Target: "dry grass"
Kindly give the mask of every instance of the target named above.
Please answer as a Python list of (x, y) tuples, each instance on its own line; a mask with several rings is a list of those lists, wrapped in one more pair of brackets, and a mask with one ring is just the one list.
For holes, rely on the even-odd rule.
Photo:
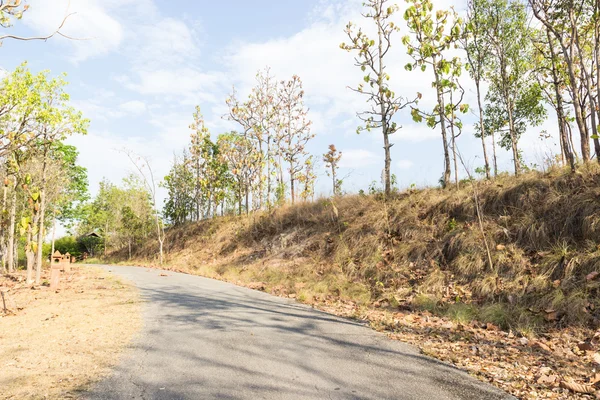
[(0, 314), (0, 399), (56, 399), (75, 398), (92, 383), (102, 378), (117, 361), (120, 353), (130, 342), (134, 334), (141, 327), (138, 292), (131, 286), (96, 268), (77, 266), (64, 279), (59, 290), (55, 292), (44, 286), (32, 289), (22, 283), (23, 274), (0, 278), (0, 290), (7, 290), (8, 307), (12, 310), (6, 315)]
[[(585, 280), (588, 274), (600, 269), (600, 168), (594, 164), (583, 166), (576, 175), (556, 169), (544, 174), (533, 172), (517, 178), (504, 176), (490, 182), (478, 182), (485, 232), (492, 252), (493, 268), (488, 265), (483, 239), (477, 223), (472, 187), (466, 186), (459, 190), (423, 189), (404, 192), (384, 203), (379, 196), (349, 196), (286, 207), (249, 217), (226, 217), (170, 229), (167, 240), (168, 264), (175, 269), (239, 283), (263, 282), (268, 290), (277, 294), (294, 295), (307, 301), (318, 301), (332, 297), (367, 305), (388, 302), (403, 308), (412, 307), (420, 295), (436, 298), (443, 311), (459, 301), (480, 310), (490, 305), (523, 312), (506, 312), (502, 326), (515, 327), (532, 320), (537, 330), (541, 313), (551, 309), (557, 317), (545, 322), (553, 327), (572, 325), (595, 327), (600, 319), (600, 280)], [(136, 261), (142, 264), (151, 264), (156, 245), (151, 244), (137, 251)], [(123, 261), (124, 253), (113, 256)]]

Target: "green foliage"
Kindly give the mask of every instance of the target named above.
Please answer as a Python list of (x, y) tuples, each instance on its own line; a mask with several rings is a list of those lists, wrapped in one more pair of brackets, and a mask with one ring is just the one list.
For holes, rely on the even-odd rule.
[(2, 7), (0, 10), (0, 24), (3, 28), (7, 28), (12, 26), (12, 19), (21, 19), (24, 12), (30, 7), (18, 0), (7, 0), (2, 3)]
[(532, 73), (535, 68), (532, 39), (533, 31), (530, 26), (525, 7), (519, 0), (491, 0), (482, 4), (482, 11), (488, 18), (485, 27), (488, 35), (495, 38), (490, 52), (489, 67), (486, 77), (490, 84), (486, 99), (485, 117), (484, 124), (487, 132), (500, 132), (502, 136), (500, 143), (502, 147), (512, 150), (516, 174), (520, 172), (521, 165), (518, 154), (518, 141), (529, 125), (537, 126), (543, 122), (546, 117), (546, 109), (542, 102), (542, 91), (538, 82), (532, 78)]
[[(98, 254), (99, 250), (106, 249), (116, 250), (130, 245), (134, 246), (142, 244), (146, 240), (154, 233), (154, 212), (151, 199), (151, 195), (142, 181), (135, 174), (123, 179), (123, 185), (119, 187), (105, 180), (100, 183), (98, 193), (92, 201), (84, 205), (81, 210), (82, 217), (78, 229), (79, 236), (83, 238), (82, 242), (90, 255)], [(98, 233), (102, 238), (87, 236), (91, 233)]]
[(168, 196), (163, 207), (163, 215), (168, 222), (173, 225), (179, 225), (192, 220), (196, 210), (196, 203), (194, 193), (196, 184), (193, 169), (191, 168), (189, 156), (185, 153), (181, 159), (176, 157), (169, 173), (160, 185), (168, 190)]
[[(452, 8), (448, 10), (435, 10), (432, 0), (406, 0), (409, 5), (403, 15), (412, 36), (404, 36), (403, 43), (407, 49), (407, 53), (413, 58), (413, 62), (404, 66), (407, 70), (412, 71), (418, 69), (425, 72), (429, 67), (433, 71), (434, 79), (432, 86), (436, 89), (437, 101), (433, 110), (424, 110), (413, 107), (411, 113), (413, 120), (418, 123), (425, 121), (428, 127), (434, 128), (440, 125), (444, 151), (444, 161), (445, 167), (443, 180), (444, 186), (448, 183), (450, 172), (449, 141), (452, 145), (454, 155), (456, 159), (456, 150), (455, 139), (459, 136), (462, 125), (456, 113), (467, 113), (468, 105), (462, 103), (464, 90), (457, 80), (461, 75), (463, 67), (461, 59), (457, 56), (451, 56), (450, 50), (457, 47), (460, 40), (463, 36), (464, 24), (462, 20)], [(450, 139), (447, 138), (447, 127), (450, 127)]]
[(402, 128), (394, 119), (395, 114), (409, 106), (417, 103), (421, 96), (419, 92), (412, 101), (408, 97), (398, 96), (389, 86), (390, 77), (386, 64), (393, 41), (392, 36), (400, 30), (393, 20), (393, 15), (400, 9), (397, 4), (389, 5), (388, 0), (368, 0), (363, 3), (365, 10), (362, 15), (377, 31), (376, 40), (370, 38), (362, 28), (358, 28), (351, 22), (347, 24), (345, 31), (350, 43), (341, 43), (340, 48), (346, 51), (355, 53), (355, 65), (367, 74), (363, 77), (364, 83), (359, 84), (353, 91), (365, 96), (370, 106), (368, 110), (356, 114), (364, 124), (357, 128), (357, 134), (365, 130), (381, 129), (383, 134), (385, 155), (384, 176), (385, 194), (389, 195), (391, 191), (391, 159), (390, 150), (393, 145), (389, 143), (389, 136)]
[(334, 196), (340, 195), (343, 181), (337, 177), (338, 165), (342, 157), (342, 153), (336, 149), (335, 145), (331, 144), (328, 151), (323, 156), (323, 160), (325, 164), (327, 176), (331, 177), (333, 183), (332, 188), (332, 192)]
[(66, 236), (56, 240), (54, 245), (56, 250), (63, 254), (68, 253), (73, 256), (80, 260), (84, 252), (86, 252), (86, 246), (82, 242), (82, 241), (73, 236)]
[(458, 227), (458, 223), (455, 218), (451, 218), (447, 221), (446, 226), (446, 230), (449, 232), (456, 230)]

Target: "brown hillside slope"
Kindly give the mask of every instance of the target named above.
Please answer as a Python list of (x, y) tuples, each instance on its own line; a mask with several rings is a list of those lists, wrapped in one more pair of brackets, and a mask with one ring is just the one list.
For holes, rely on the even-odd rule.
[[(248, 285), (317, 305), (335, 307), (340, 313), (369, 318), (377, 325), (403, 333), (403, 339), (421, 344), (435, 331), (440, 343), (457, 339), (453, 332), (474, 329), (467, 340), (460, 339), (470, 358), (493, 359), (496, 351), (499, 362), (511, 356), (509, 349), (504, 355), (494, 340), (520, 347), (532, 358), (532, 370), (520, 377), (504, 377), (498, 384), (520, 396), (546, 388), (548, 396), (574, 392), (556, 387), (568, 376), (576, 376), (580, 383), (591, 384), (594, 351), (571, 350), (571, 346), (598, 327), (600, 315), (600, 190), (600, 169), (592, 164), (574, 175), (561, 171), (528, 174), (519, 178), (507, 177), (477, 184), (483, 225), (492, 260), (490, 265), (476, 214), (473, 185), (467, 184), (460, 190), (425, 189), (400, 193), (386, 203), (377, 196), (348, 196), (278, 209), (272, 212), (248, 217), (226, 217), (170, 229), (167, 236), (168, 264), (170, 268)], [(494, 372), (482, 370), (481, 365), (470, 368), (455, 348), (448, 357), (434, 343), (429, 352), (494, 380)], [(136, 262), (148, 265), (156, 252), (155, 245), (151, 243), (136, 252)], [(411, 311), (417, 312), (408, 319), (424, 319), (427, 329), (407, 327), (405, 317)], [(542, 370), (543, 375), (561, 375), (540, 383), (539, 367), (550, 364), (553, 372)], [(487, 350), (471, 349), (476, 337), (489, 341)], [(560, 348), (567, 349), (559, 356), (542, 353)], [(497, 364), (498, 372), (513, 367)], [(495, 332), (497, 325), (506, 332)]]

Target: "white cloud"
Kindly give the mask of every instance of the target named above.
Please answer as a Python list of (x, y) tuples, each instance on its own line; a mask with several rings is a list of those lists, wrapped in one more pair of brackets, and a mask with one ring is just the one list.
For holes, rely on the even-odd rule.
[(122, 103), (119, 107), (120, 110), (127, 114), (132, 115), (139, 115), (144, 113), (147, 109), (147, 107), (145, 103), (141, 101), (133, 100), (135, 101), (129, 101)]
[(61, 32), (73, 38), (83, 40), (70, 40), (59, 37), (53, 39), (73, 48), (71, 60), (77, 62), (108, 53), (118, 48), (123, 38), (123, 28), (121, 24), (115, 17), (114, 1), (105, 2), (98, 0), (59, 0), (51, 1), (31, 0), (29, 9), (23, 19), (24, 23), (40, 35), (46, 35), (55, 31), (60, 25), (66, 15), (71, 14), (67, 20)]
[(131, 43), (128, 47), (128, 52), (133, 58), (134, 64), (148, 66), (149, 64), (156, 67), (164, 67), (166, 65), (180, 65), (181, 63), (188, 62), (198, 57), (200, 53), (196, 36), (196, 32), (181, 20), (170, 18), (166, 18), (155, 21), (151, 24), (132, 27), (136, 30), (130, 34), (131, 38)]
[[(88, 177), (91, 191), (95, 192), (101, 179), (107, 178), (114, 183), (119, 183), (123, 178), (132, 173), (136, 173), (135, 167), (122, 151), (129, 150), (149, 159), (157, 180), (160, 180), (169, 171), (172, 154), (164, 149), (170, 149), (172, 145), (169, 137), (163, 136), (155, 137), (151, 140), (144, 136), (128, 137), (119, 133), (92, 131), (87, 136), (75, 136), (68, 139), (68, 143), (76, 146), (80, 153), (78, 163), (88, 169)], [(163, 189), (159, 189), (159, 207), (162, 206), (162, 201), (166, 195)]]
[(438, 139), (441, 141), (441, 134), (439, 128), (435, 129), (430, 128), (424, 123), (420, 124), (414, 123), (408, 123), (410, 124), (405, 124), (402, 128), (391, 136), (392, 142), (397, 143), (406, 141), (407, 142), (419, 142)]
[(401, 170), (406, 170), (412, 168), (412, 167), (414, 164), (412, 161), (403, 159), (396, 162), (396, 167)]
[(212, 72), (207, 73), (192, 67), (182, 67), (174, 69), (136, 70), (137, 78), (135, 81), (130, 78), (119, 78), (126, 87), (143, 95), (164, 95), (175, 96), (178, 103), (193, 104), (197, 104), (200, 102), (217, 102), (221, 99), (214, 94), (221, 94), (223, 90), (223, 77), (222, 73)]
[(370, 151), (362, 149), (342, 149), (342, 157), (340, 161), (339, 166), (343, 168), (357, 168), (369, 166), (382, 162), (382, 158), (378, 156), (374, 153)]

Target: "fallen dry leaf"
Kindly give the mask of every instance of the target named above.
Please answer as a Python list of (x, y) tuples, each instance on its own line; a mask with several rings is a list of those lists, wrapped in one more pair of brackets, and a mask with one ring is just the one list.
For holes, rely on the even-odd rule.
[(581, 342), (577, 344), (577, 347), (582, 351), (590, 351), (594, 350), (594, 346), (592, 343), (588, 342)]
[(565, 381), (564, 380), (560, 382), (560, 387), (570, 390), (577, 393), (588, 394), (594, 394), (595, 390), (593, 386), (589, 385), (585, 385), (573, 382)]
[(539, 341), (536, 341), (533, 345), (534, 349), (536, 347), (543, 350), (544, 351), (548, 352), (552, 352), (552, 351), (549, 346)]

